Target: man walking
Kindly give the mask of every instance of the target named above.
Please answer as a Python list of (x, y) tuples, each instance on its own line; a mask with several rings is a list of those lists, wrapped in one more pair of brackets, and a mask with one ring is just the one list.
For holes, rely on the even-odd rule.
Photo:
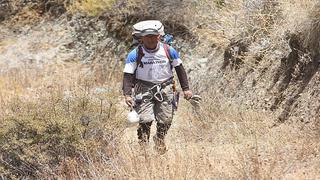
[(133, 27), (134, 30), (133, 35), (139, 38), (139, 43), (138, 47), (131, 51), (127, 57), (126, 63), (124, 68), (123, 89), (126, 104), (136, 110), (140, 118), (137, 132), (139, 141), (139, 144), (144, 145), (149, 142), (151, 124), (155, 120), (157, 123), (157, 131), (153, 138), (155, 145), (155, 149), (161, 154), (166, 153), (165, 137), (171, 125), (173, 117), (173, 101), (174, 97), (173, 86), (173, 68), (174, 68), (178, 77), (185, 98), (189, 100), (192, 96), (192, 92), (189, 88), (187, 75), (177, 52), (174, 48), (160, 41), (161, 36), (164, 35), (164, 29), (161, 21), (151, 20), (136, 23)]

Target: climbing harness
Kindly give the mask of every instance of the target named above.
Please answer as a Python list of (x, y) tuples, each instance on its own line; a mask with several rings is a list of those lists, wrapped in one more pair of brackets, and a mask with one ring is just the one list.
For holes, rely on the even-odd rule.
[(155, 85), (151, 88), (150, 89), (151, 93), (152, 92), (156, 91), (155, 92), (153, 95), (153, 96), (157, 101), (162, 102), (163, 102), (164, 98), (163, 100), (162, 89), (162, 88), (160, 84), (156, 84), (158, 85)]
[[(147, 90), (147, 92), (143, 93), (144, 94), (140, 93), (135, 96), (135, 101), (138, 103), (143, 101), (144, 103), (149, 102), (154, 99), (159, 102), (163, 102), (164, 101), (163, 92), (163, 88), (171, 84), (173, 84), (173, 80), (172, 78), (163, 83), (157, 84), (155, 84), (148, 82), (140, 80), (138, 81), (142, 84), (149, 85), (153, 85), (152, 87)], [(145, 97), (150, 97), (148, 98), (143, 98)]]

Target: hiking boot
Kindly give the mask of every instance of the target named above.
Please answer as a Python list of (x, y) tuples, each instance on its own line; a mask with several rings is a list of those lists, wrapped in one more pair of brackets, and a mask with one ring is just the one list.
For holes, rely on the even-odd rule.
[(160, 155), (165, 154), (166, 150), (167, 152), (166, 146), (164, 140), (165, 139), (160, 138), (155, 135), (154, 134), (153, 139), (155, 145), (154, 148)]
[(149, 143), (149, 139), (148, 135), (144, 133), (144, 134), (141, 135), (139, 139), (138, 137), (138, 142), (141, 147), (146, 147)]

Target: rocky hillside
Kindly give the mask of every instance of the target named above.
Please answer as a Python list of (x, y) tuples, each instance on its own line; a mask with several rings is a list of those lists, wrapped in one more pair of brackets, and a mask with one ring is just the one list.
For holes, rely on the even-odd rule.
[[(308, 4), (309, 11), (301, 12), (301, 17), (295, 23), (291, 20), (285, 9), (289, 4), (272, 1), (257, 2), (251, 2), (254, 9), (250, 10), (246, 9), (249, 13), (260, 13), (249, 17), (249, 22), (242, 22), (239, 19), (239, 26), (247, 27), (249, 29), (239, 29), (241, 32), (236, 36), (228, 39), (230, 43), (223, 49), (223, 53), (216, 53), (214, 50), (221, 47), (212, 48), (214, 53), (209, 53), (208, 63), (201, 79), (205, 79), (199, 87), (199, 90), (211, 93), (211, 88), (219, 98), (226, 98), (231, 102), (245, 107), (274, 112), (277, 116), (277, 122), (284, 122), (288, 120), (295, 122), (313, 123), (315, 129), (318, 127), (319, 119), (319, 96), (317, 92), (319, 88), (319, 46), (317, 42), (319, 41), (319, 4)], [(212, 84), (212, 87), (201, 88), (204, 84)], [(249, 2), (243, 8), (250, 6)], [(300, 3), (297, 3), (289, 6), (296, 6)], [(208, 71), (210, 74), (208, 78)]]
[[(138, 1), (134, 4), (130, 4), (125, 1), (114, 2), (114, 11), (102, 11), (98, 17), (90, 18), (80, 15), (72, 15), (65, 12), (72, 7), (71, 2), (65, 1), (34, 1), (26, 2), (18, 1), (14, 3), (4, 0), (1, 5), (2, 11), (2, 20), (10, 19), (10, 23), (15, 22), (36, 21), (39, 16), (54, 18), (60, 17), (60, 21), (67, 21), (66, 28), (70, 28), (78, 40), (68, 43), (67, 48), (76, 50), (81, 54), (80, 59), (85, 62), (106, 60), (109, 48), (113, 47), (112, 43), (118, 44), (114, 53), (121, 59), (125, 58), (126, 47), (130, 44), (130, 26), (139, 20), (146, 19), (161, 19), (166, 27), (166, 32), (173, 34), (177, 40), (175, 45), (189, 64), (192, 79), (200, 84), (195, 85), (199, 92), (209, 92), (250, 108), (255, 108), (277, 113), (279, 123), (290, 119), (294, 121), (315, 122), (319, 115), (319, 106), (317, 88), (319, 78), (318, 76), (319, 54), (318, 49), (319, 5), (311, 2), (278, 2), (274, 0), (249, 1), (245, 3), (240, 3), (236, 1), (215, 1), (209, 2), (201, 1), (197, 3), (190, 1)], [(306, 9), (293, 13), (300, 5), (304, 5)], [(291, 19), (295, 16), (300, 16), (296, 22)], [(206, 77), (199, 76), (199, 72), (205, 75)], [(197, 79), (207, 79), (203, 82)], [(109, 41), (110, 37), (115, 41)], [(193, 14), (196, 11), (200, 13)]]
[[(290, 178), (298, 174), (306, 178), (318, 177), (319, 143), (313, 141), (320, 137), (320, 67), (320, 5), (317, 1), (301, 0), (250, 0), (246, 1), (232, 0), (195, 1), (191, 0), (136, 0), (132, 1), (120, 0), (88, 0), (84, 1), (54, 0), (45, 0), (13, 1), (5, 0), (0, 3), (0, 117), (5, 123), (0, 126), (0, 160), (4, 165), (0, 167), (0, 178), (39, 178), (48, 177), (81, 178), (88, 179), (93, 178), (140, 177), (158, 179), (164, 171), (157, 171), (163, 163), (168, 167), (163, 176), (169, 179), (176, 173), (194, 178), (216, 177), (241, 179)], [(135, 129), (128, 129), (122, 121), (126, 112), (122, 103), (121, 82), (123, 64), (131, 44), (131, 28), (134, 23), (147, 19), (159, 19), (164, 23), (166, 32), (175, 35), (174, 47), (179, 51), (188, 73), (193, 91), (203, 97), (203, 103), (198, 111), (183, 103), (172, 132), (179, 140), (169, 136), (173, 149), (165, 156), (158, 159), (152, 159), (146, 154), (139, 154), (127, 145), (135, 142)], [(147, 169), (156, 174), (155, 176), (145, 173), (139, 174), (139, 167)], [(169, 161), (175, 157), (180, 158), (178, 162)], [(189, 124), (183, 124), (186, 118)], [(177, 157), (174, 151), (180, 152)], [(305, 147), (298, 146), (305, 143)]]

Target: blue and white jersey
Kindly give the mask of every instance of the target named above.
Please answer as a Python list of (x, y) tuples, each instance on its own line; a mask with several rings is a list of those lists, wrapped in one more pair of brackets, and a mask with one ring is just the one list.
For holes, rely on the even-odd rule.
[(137, 69), (137, 53), (138, 53), (137, 49), (132, 50), (129, 54), (126, 61), (126, 62), (123, 73), (127, 73), (134, 74), (134, 73), (136, 69), (136, 78), (141, 80), (150, 82), (155, 83), (159, 83), (163, 82), (167, 80), (173, 76), (173, 72), (171, 67), (175, 67), (180, 65), (182, 62), (177, 51), (174, 48), (170, 47), (170, 57), (172, 61), (170, 66), (170, 61), (167, 57), (163, 43), (160, 43), (160, 46), (158, 51), (151, 53), (148, 52), (143, 48), (142, 47), (144, 55), (141, 60), (141, 63), (143, 63), (143, 69), (139, 66)]

